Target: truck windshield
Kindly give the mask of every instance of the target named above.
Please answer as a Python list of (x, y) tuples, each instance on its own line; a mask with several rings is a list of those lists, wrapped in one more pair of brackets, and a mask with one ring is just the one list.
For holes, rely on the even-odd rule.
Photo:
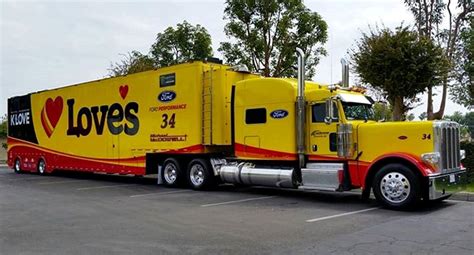
[(346, 102), (342, 102), (344, 112), (347, 120), (374, 120), (374, 113), (372, 108), (371, 105), (366, 104), (354, 103)]

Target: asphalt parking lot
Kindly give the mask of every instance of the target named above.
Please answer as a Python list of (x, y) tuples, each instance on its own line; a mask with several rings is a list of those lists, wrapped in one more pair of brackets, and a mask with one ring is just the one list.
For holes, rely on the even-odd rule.
[(229, 185), (220, 187), (215, 191), (200, 192), (184, 189), (174, 189), (157, 186), (155, 179), (99, 174), (59, 173), (48, 176), (41, 176), (34, 174), (16, 174), (10, 169), (0, 167), (0, 254), (264, 254), (474, 254), (474, 203), (450, 200), (409, 212), (390, 211), (379, 207), (374, 201), (362, 202), (357, 194), (327, 194), (265, 188), (239, 188)]

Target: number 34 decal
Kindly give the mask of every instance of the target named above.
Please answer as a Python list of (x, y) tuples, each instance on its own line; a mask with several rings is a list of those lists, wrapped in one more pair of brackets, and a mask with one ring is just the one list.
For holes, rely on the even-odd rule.
[(169, 126), (171, 128), (175, 128), (176, 121), (175, 120), (175, 113), (173, 113), (170, 118), (168, 114), (163, 114), (162, 117), (162, 123), (160, 127), (163, 128), (165, 128)]
[(422, 136), (422, 140), (430, 140), (431, 138), (431, 134), (423, 134)]

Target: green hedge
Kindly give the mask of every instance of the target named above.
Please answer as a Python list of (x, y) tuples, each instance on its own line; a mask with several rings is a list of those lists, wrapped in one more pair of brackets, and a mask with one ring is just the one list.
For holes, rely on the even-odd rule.
[(467, 172), (468, 176), (470, 182), (474, 182), (474, 142), (466, 143), (468, 142), (462, 142), (461, 145), (461, 149), (466, 151), (466, 157), (463, 161), (462, 159), (462, 164), (467, 168)]

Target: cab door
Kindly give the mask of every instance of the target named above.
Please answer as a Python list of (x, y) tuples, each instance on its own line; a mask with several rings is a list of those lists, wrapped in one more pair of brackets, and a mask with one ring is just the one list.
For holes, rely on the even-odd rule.
[[(333, 119), (329, 122), (326, 121), (326, 117), (328, 117), (326, 113), (326, 102), (322, 101), (310, 104), (309, 114), (308, 118), (309, 128), (309, 136), (308, 149), (309, 155), (317, 156), (332, 157), (337, 157), (337, 127), (339, 123), (339, 116), (338, 112), (337, 103), (333, 101)], [(320, 159), (324, 160), (324, 158), (313, 157), (313, 159)]]

